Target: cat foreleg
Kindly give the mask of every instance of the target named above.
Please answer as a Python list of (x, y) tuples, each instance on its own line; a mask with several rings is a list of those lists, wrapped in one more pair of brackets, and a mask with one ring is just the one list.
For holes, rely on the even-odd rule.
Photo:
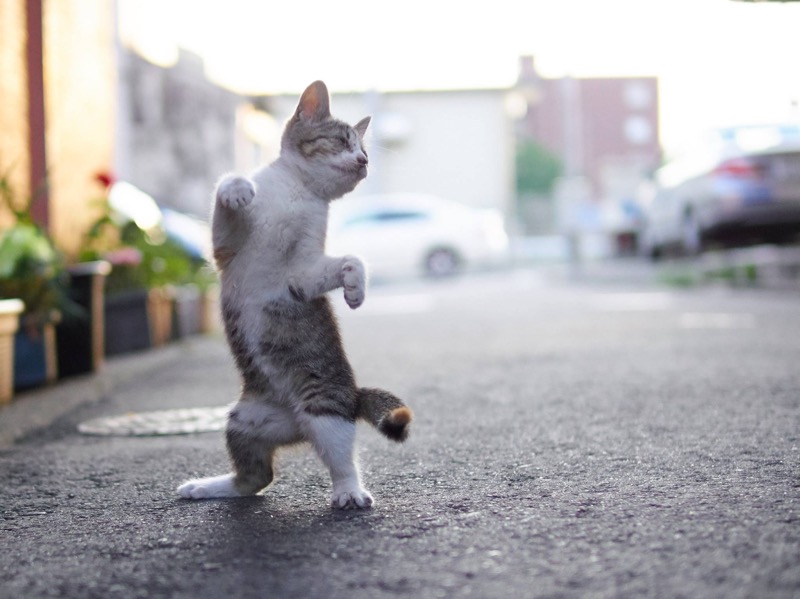
[(296, 299), (303, 301), (308, 301), (343, 286), (345, 302), (353, 309), (358, 308), (364, 301), (366, 285), (366, 270), (362, 261), (354, 256), (345, 256), (341, 258), (323, 257), (301, 275), (293, 276), (289, 281), (289, 292)]
[(363, 487), (354, 456), (355, 424), (338, 416), (318, 416), (310, 418), (307, 424), (308, 436), (321, 459), (328, 468), (331, 476), (333, 488), (331, 498), (331, 507), (338, 509), (370, 508), (373, 504), (373, 499), (370, 493)]

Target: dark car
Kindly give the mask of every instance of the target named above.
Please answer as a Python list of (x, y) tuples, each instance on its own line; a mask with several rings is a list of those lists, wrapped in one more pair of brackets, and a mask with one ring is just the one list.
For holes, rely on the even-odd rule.
[(658, 191), (647, 211), (642, 243), (643, 250), (655, 258), (672, 251), (695, 254), (709, 247), (738, 247), (761, 243), (784, 243), (797, 240), (800, 235), (800, 124), (782, 124), (724, 128), (715, 130), (675, 160), (666, 165), (657, 172)]

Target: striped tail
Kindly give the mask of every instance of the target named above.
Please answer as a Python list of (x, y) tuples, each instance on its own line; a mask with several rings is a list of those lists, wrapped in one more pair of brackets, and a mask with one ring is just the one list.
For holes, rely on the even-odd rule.
[(405, 441), (408, 436), (410, 423), (413, 417), (413, 412), (398, 398), (385, 390), (373, 388), (359, 388), (358, 393), (358, 417), (365, 420), (374, 426), (389, 439), (399, 442)]

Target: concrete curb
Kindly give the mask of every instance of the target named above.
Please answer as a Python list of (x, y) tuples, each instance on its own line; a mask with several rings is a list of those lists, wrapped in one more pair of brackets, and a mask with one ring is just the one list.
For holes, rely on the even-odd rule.
[(19, 439), (33, 431), (46, 427), (76, 408), (96, 402), (112, 393), (116, 387), (155, 368), (160, 368), (179, 359), (184, 352), (193, 345), (201, 342), (206, 338), (201, 336), (184, 340), (140, 353), (107, 359), (101, 372), (94, 374), (61, 381), (50, 387), (22, 392), (16, 395), (11, 404), (0, 408), (0, 449), (9, 448)]

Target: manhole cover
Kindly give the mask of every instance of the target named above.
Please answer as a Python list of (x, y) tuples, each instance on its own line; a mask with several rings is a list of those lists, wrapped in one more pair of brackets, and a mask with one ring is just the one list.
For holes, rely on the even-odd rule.
[(118, 416), (99, 418), (79, 424), (78, 429), (80, 433), (88, 435), (111, 436), (151, 436), (188, 434), (206, 432), (216, 432), (224, 430), (229, 408), (225, 407), (216, 407), (212, 408), (194, 408), (144, 412), (132, 412)]

